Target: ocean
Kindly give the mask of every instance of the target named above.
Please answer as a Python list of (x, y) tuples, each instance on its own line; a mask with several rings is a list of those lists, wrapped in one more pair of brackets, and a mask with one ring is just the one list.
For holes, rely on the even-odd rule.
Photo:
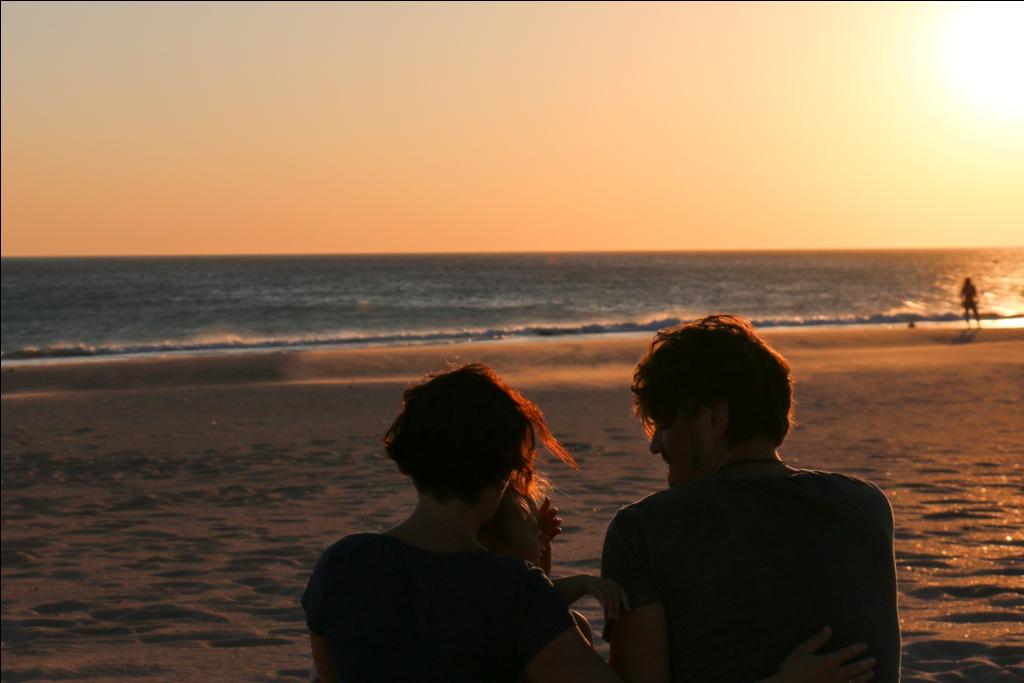
[(38, 362), (58, 358), (285, 348), (417, 344), (651, 331), (713, 312), (732, 312), (752, 319), (758, 327), (946, 323), (962, 320), (957, 291), (966, 275), (979, 287), (982, 317), (996, 325), (1024, 315), (1024, 248), (971, 250), (781, 252), (286, 256), (99, 258), (3, 258), (2, 265), (2, 362)]

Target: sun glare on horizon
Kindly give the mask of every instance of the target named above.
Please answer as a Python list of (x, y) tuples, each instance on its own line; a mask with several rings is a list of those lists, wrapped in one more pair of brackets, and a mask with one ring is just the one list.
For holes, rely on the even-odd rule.
[(992, 113), (1018, 121), (1024, 121), (1024, 2), (986, 2), (965, 3), (951, 12), (941, 48), (944, 54), (944, 67), (952, 86), (974, 105)]

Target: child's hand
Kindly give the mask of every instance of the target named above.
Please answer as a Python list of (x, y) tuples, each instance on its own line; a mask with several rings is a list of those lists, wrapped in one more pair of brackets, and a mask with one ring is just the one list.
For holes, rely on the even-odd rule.
[(562, 532), (561, 524), (563, 520), (558, 516), (559, 510), (551, 505), (550, 498), (545, 497), (544, 501), (537, 514), (537, 519), (538, 529), (542, 540), (545, 544), (549, 544), (556, 536)]
[(630, 609), (626, 593), (618, 583), (613, 580), (590, 575), (581, 575), (577, 577), (582, 581), (582, 591), (597, 598), (604, 608), (606, 621), (616, 620), (624, 611)]

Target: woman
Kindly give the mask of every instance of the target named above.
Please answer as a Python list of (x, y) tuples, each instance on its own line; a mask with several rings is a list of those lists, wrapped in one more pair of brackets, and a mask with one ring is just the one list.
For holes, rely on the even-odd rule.
[[(553, 455), (574, 466), (572, 458), (552, 436), (539, 409), (483, 365), (469, 365), (438, 375), (404, 392), (404, 407), (385, 436), (386, 451), (417, 487), (418, 505), (406, 520), (384, 533), (354, 534), (331, 546), (321, 555), (302, 600), (311, 634), (312, 655), (321, 681), (520, 681), (524, 675), (531, 681), (619, 681), (613, 670), (584, 641), (566, 607), (544, 572), (529, 563), (489, 553), (478, 541), (481, 527), (493, 516), (508, 486), (523, 497), (533, 495), (537, 437)], [(865, 667), (859, 664), (840, 670), (828, 657), (797, 650), (777, 677), (778, 682), (855, 680)]]

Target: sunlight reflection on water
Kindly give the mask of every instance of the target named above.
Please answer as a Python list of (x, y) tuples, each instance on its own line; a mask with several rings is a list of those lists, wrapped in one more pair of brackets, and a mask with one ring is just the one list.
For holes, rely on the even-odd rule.
[(1017, 329), (1024, 328), (1024, 317), (1016, 317), (993, 320), (986, 320), (983, 326), (985, 327), (1001, 329)]

